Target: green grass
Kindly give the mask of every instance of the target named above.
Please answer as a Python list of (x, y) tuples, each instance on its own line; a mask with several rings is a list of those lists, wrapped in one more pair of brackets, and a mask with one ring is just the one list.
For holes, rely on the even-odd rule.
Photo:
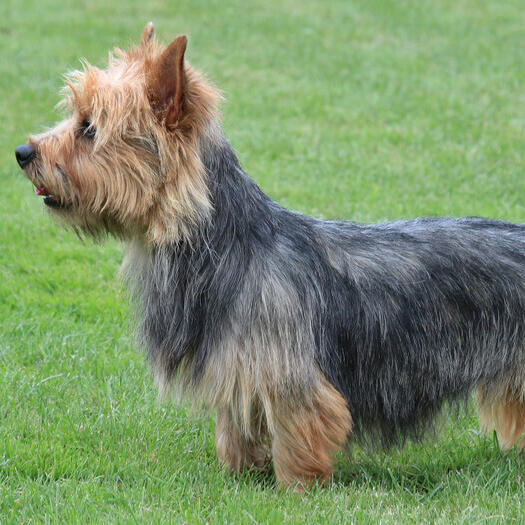
[(276, 491), (273, 475), (231, 475), (221, 470), (214, 453), (212, 417), (189, 417), (184, 408), (159, 404), (145, 363), (133, 340), (124, 290), (116, 277), (122, 249), (114, 240), (100, 246), (79, 242), (73, 234), (54, 227), (14, 162), (13, 147), (58, 118), (54, 109), (63, 71), (79, 66), (79, 56), (102, 65), (109, 47), (136, 42), (145, 23), (153, 19), (164, 42), (182, 31), (189, 35), (188, 59), (225, 91), (224, 127), (246, 169), (268, 193), (284, 205), (317, 216), (379, 221), (426, 215), (476, 215), (524, 222), (525, 74), (523, 51), (525, 14), (521, 0), (360, 1), (258, 0), (249, 3), (199, 0), (110, 2), (101, 0), (4, 0), (0, 5), (0, 351), (0, 518), (1, 522), (163, 523), (489, 523), (522, 521), (524, 460), (514, 453), (502, 456), (492, 438), (479, 434), (474, 412), (447, 416), (439, 439), (386, 454), (355, 448), (352, 456), (342, 457), (332, 486), (298, 495)]

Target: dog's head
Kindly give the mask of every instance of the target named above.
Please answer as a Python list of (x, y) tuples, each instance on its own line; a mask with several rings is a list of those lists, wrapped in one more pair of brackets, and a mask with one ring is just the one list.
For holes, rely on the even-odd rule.
[(142, 235), (148, 242), (157, 243), (176, 241), (191, 234), (193, 227), (211, 213), (205, 175), (199, 153), (200, 137), (212, 132), (217, 115), (218, 92), (184, 60), (187, 37), (179, 36), (166, 47), (160, 46), (154, 37), (152, 23), (145, 27), (139, 46), (126, 52), (117, 49), (110, 57), (107, 69), (100, 69), (84, 62), (82, 71), (73, 71), (67, 75), (61, 106), (67, 110), (67, 118), (45, 133), (30, 136), (28, 142), (15, 150), (18, 163), (35, 187), (35, 193), (42, 196), (47, 209), (78, 230), (95, 236), (108, 232), (123, 236)]

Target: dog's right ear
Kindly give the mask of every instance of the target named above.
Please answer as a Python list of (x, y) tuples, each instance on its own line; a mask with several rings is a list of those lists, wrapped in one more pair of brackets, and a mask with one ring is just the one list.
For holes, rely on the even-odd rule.
[(174, 39), (158, 57), (149, 65), (147, 73), (147, 81), (148, 95), (153, 108), (157, 113), (160, 118), (167, 127), (174, 125), (181, 117), (183, 110), (186, 86), (184, 66), (184, 55), (187, 43), (187, 38), (184, 34)]
[(154, 35), (154, 26), (152, 22), (149, 22), (145, 27), (142, 34), (141, 38), (140, 45), (143, 48), (147, 46), (147, 45), (152, 39)]

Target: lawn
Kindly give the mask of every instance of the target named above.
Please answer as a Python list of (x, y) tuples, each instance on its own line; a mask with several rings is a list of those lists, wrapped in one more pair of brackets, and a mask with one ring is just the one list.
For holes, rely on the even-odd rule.
[(525, 499), (525, 460), (515, 453), (500, 454), (493, 437), (479, 433), (474, 409), (445, 412), (439, 437), (387, 453), (354, 447), (351, 455), (340, 457), (332, 486), (299, 494), (277, 491), (273, 474), (232, 476), (221, 469), (214, 452), (213, 416), (188, 414), (184, 407), (159, 403), (140, 349), (134, 341), (126, 295), (117, 275), (123, 248), (115, 240), (97, 246), (53, 225), (16, 165), (13, 150), (31, 132), (39, 131), (61, 117), (55, 109), (64, 71), (79, 67), (79, 56), (103, 66), (108, 49), (136, 42), (146, 21), (154, 20), (159, 37), (166, 42), (182, 31), (189, 36), (187, 58), (224, 90), (223, 125), (244, 166), (263, 189), (283, 205), (316, 216), (374, 222), (414, 217), (475, 215), (525, 222), (525, 66), (525, 11), (521, 0), (359, 1), (264, 0), (236, 2), (194, 0), (109, 2), (105, 0), (4, 0), (0, 5), (0, 338), (0, 522), (5, 523), (469, 523), (523, 522), (522, 503)]

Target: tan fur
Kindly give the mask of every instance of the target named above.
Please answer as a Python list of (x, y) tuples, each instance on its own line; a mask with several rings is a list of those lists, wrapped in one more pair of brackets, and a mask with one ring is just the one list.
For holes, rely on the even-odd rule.
[(262, 468), (266, 463), (269, 453), (268, 447), (271, 441), (271, 453), (278, 483), (283, 487), (291, 485), (300, 488), (319, 482), (323, 483), (328, 481), (333, 471), (333, 455), (343, 447), (351, 431), (351, 417), (344, 399), (327, 381), (321, 378), (318, 389), (314, 392), (311, 401), (271, 395), (264, 402), (272, 408), (264, 410), (262, 401), (251, 414), (252, 418), (249, 433), (239, 424), (240, 416), (232, 413), (232, 407), (221, 406), (217, 410), (216, 433), (216, 449), (220, 461), (234, 471), (238, 471), (244, 468)]
[(318, 481), (323, 483), (329, 480), (333, 470), (333, 454), (340, 450), (346, 441), (351, 429), (351, 418), (345, 401), (333, 387), (324, 381), (320, 389), (314, 394), (312, 407), (300, 405), (296, 406), (285, 401), (278, 402), (274, 410), (275, 424), (275, 435), (273, 440), (272, 451), (275, 473), (280, 485), (285, 486), (297, 483), (301, 486), (309, 486)]
[[(95, 235), (110, 232), (128, 240), (124, 270), (139, 284), (150, 274), (153, 249), (158, 254), (166, 244), (192, 240), (194, 229), (211, 219), (212, 209), (200, 148), (201, 140), (217, 138), (219, 92), (185, 61), (187, 38), (180, 35), (164, 48), (156, 42), (152, 23), (145, 28), (138, 46), (128, 51), (115, 50), (104, 70), (85, 63), (82, 70), (68, 74), (62, 104), (69, 116), (46, 133), (31, 137), (28, 144), (33, 147), (30, 164), (18, 161), (41, 194), (54, 197), (49, 211), (78, 230)], [(258, 267), (248, 277), (260, 283), (257, 322), (244, 326), (229, 319), (231, 324), (214, 344), (220, 349), (207, 356), (197, 376), (186, 353), (177, 369), (179, 394), (217, 410), (216, 445), (219, 461), (236, 472), (244, 468), (262, 468), (271, 455), (279, 485), (305, 486), (330, 479), (335, 453), (345, 444), (353, 425), (346, 402), (319, 370), (312, 343), (315, 339), (311, 315), (303, 315), (310, 323), (291, 323), (289, 312), (308, 307), (283, 273)], [(525, 422), (525, 383), (522, 370), (514, 370), (510, 377), (491, 386), (490, 392), (479, 390), (480, 422), (486, 430), (496, 429), (501, 447), (524, 446)], [(373, 263), (367, 259), (360, 265), (359, 253), (353, 255), (354, 268), (347, 271), (341, 247), (334, 245), (326, 252), (334, 268), (354, 275), (356, 280), (370, 278), (360, 269), (374, 270)], [(152, 363), (161, 394), (168, 394), (173, 383), (169, 363)], [(240, 292), (233, 300), (231, 315), (250, 307)], [(405, 259), (405, 270), (418, 267), (413, 260)], [(160, 358), (168, 360), (168, 352), (159, 352)]]
[[(127, 253), (122, 270), (140, 282), (149, 273), (152, 249), (183, 240), (191, 241), (195, 227), (210, 219), (212, 210), (200, 148), (201, 137), (214, 139), (217, 133), (219, 92), (183, 60), (187, 41), (182, 35), (166, 47), (159, 46), (154, 37), (153, 24), (147, 24), (138, 47), (126, 52), (117, 49), (104, 70), (85, 64), (83, 70), (69, 73), (62, 106), (69, 111), (69, 117), (46, 133), (29, 138), (37, 153), (25, 172), (37, 187), (42, 186), (65, 207), (49, 209), (53, 214), (79, 230), (96, 236), (107, 231), (127, 239)], [(232, 326), (220, 342), (221, 351), (208, 356), (200, 381), (196, 381), (184, 360), (179, 368), (177, 385), (182, 395), (217, 410), (216, 445), (220, 462), (236, 471), (245, 468), (262, 468), (272, 454), (278, 483), (308, 485), (316, 480), (327, 481), (332, 471), (333, 454), (342, 447), (351, 429), (351, 418), (345, 401), (320, 372), (311, 351), (306, 351), (312, 339), (311, 328), (290, 326), (286, 321), (289, 312), (298, 302), (295, 289), (271, 271), (262, 281), (260, 325), (252, 327), (248, 340), (243, 327)], [(160, 392), (167, 394), (173, 382), (166, 375), (167, 363), (153, 363)], [(237, 309), (245, 308), (241, 293)], [(91, 138), (85, 130), (96, 130)]]
[[(218, 111), (217, 105), (220, 98), (217, 90), (184, 61), (185, 37), (179, 37), (167, 48), (160, 47), (153, 37), (153, 28), (147, 25), (140, 46), (128, 52), (116, 50), (104, 71), (84, 63), (84, 69), (68, 74), (63, 104), (71, 116), (46, 133), (31, 137), (29, 142), (36, 147), (39, 161), (27, 169), (28, 175), (36, 185), (44, 185), (49, 192), (64, 202), (72, 205), (70, 209), (51, 209), (52, 213), (76, 227), (94, 234), (107, 230), (127, 238), (138, 235), (148, 244), (159, 244), (191, 237), (194, 225), (209, 218), (211, 207), (199, 150), (199, 136), (213, 134)], [(174, 105), (159, 103), (158, 94), (162, 86), (175, 75)], [(94, 140), (87, 140), (79, 130), (82, 122), (88, 120), (97, 128)], [(175, 53), (174, 61), (166, 60), (171, 48)], [(179, 68), (179, 72), (170, 70), (171, 66)]]
[(480, 424), (483, 430), (489, 432), (495, 430), (497, 435), (499, 445), (501, 449), (507, 450), (516, 445), (521, 449), (525, 446), (524, 438), (525, 432), (525, 404), (520, 397), (512, 394), (508, 391), (501, 397), (497, 400), (489, 399), (485, 398), (481, 390), (478, 394), (479, 414)]
[(242, 429), (238, 427), (236, 418), (232, 416), (231, 411), (229, 407), (221, 407), (217, 409), (217, 414), (215, 426), (216, 446), (217, 455), (222, 464), (234, 471), (239, 471), (245, 468), (250, 468), (261, 469), (266, 465), (269, 454), (269, 447), (267, 430), (264, 419), (260, 413), (254, 416), (252, 427), (252, 433), (256, 438), (247, 436), (243, 433)]
[(140, 43), (140, 47), (143, 48), (151, 41), (154, 35), (154, 26), (152, 22), (149, 22), (145, 27), (142, 34)]

